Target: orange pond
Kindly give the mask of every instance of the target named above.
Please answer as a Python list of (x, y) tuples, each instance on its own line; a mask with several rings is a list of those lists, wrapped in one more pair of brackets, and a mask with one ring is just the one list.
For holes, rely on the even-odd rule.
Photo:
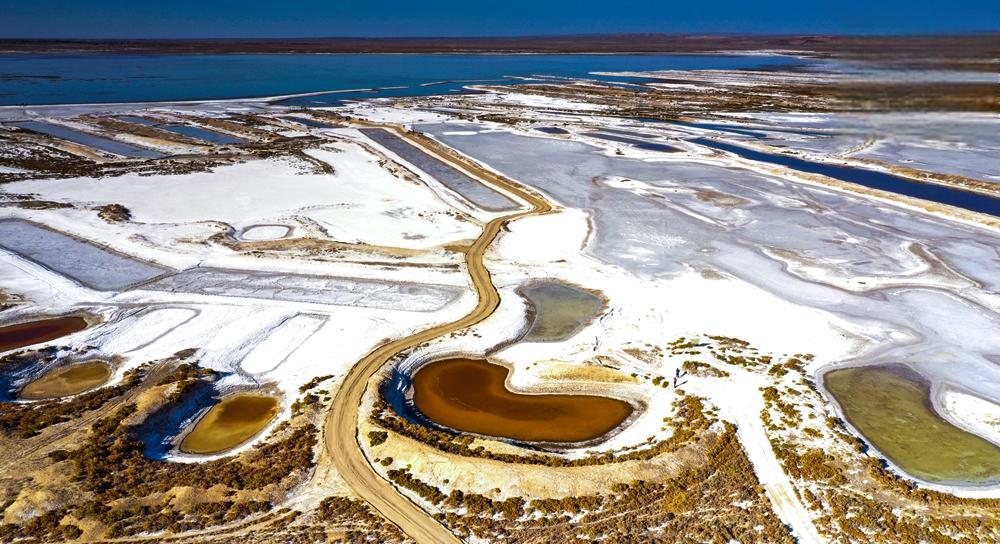
[(435, 423), (461, 431), (525, 441), (550, 442), (579, 442), (597, 438), (614, 429), (632, 414), (632, 405), (617, 399), (590, 395), (546, 394), (542, 395), (513, 393), (504, 386), (509, 369), (483, 360), (456, 358), (431, 363), (423, 367), (413, 376), (414, 404), (421, 413)]
[(259, 433), (278, 414), (278, 400), (272, 397), (250, 394), (237, 394), (224, 399), (210, 409), (196, 424), (190, 433), (186, 435), (180, 446), (181, 452), (197, 454), (210, 454), (222, 452), (242, 444)]
[(0, 352), (2, 352), (53, 340), (84, 329), (88, 327), (87, 321), (80, 317), (59, 317), (22, 323), (0, 327)]
[(20, 393), (20, 398), (31, 399), (44, 399), (75, 395), (95, 388), (107, 382), (112, 374), (112, 368), (105, 361), (87, 361), (53, 369), (38, 379), (26, 385)]

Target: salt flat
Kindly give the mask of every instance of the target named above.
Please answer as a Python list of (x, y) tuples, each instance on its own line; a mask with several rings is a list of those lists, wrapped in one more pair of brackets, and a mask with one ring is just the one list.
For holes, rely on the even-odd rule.
[[(3, 357), (21, 370), (8, 381), (12, 410), (64, 410), (16, 396), (24, 381), (51, 368), (99, 358), (113, 366), (100, 403), (85, 395), (61, 400), (86, 426), (58, 420), (28, 439), (0, 433), (0, 445), (25, 444), (7, 463), (28, 459), (38, 494), (15, 490), (6, 521), (28, 519), (66, 489), (88, 497), (87, 479), (63, 477), (56, 464), (76, 457), (76, 442), (112, 449), (136, 446), (121, 474), (154, 475), (164, 488), (136, 490), (136, 497), (192, 525), (196, 509), (247, 508), (234, 522), (201, 520), (220, 538), (327, 539), (357, 527), (386, 528), (381, 516), (416, 533), (487, 542), (637, 539), (665, 540), (727, 533), (732, 541), (845, 541), (889, 526), (936, 538), (958, 533), (985, 542), (995, 534), (1000, 475), (972, 481), (923, 479), (879, 451), (825, 386), (827, 373), (845, 367), (903, 365), (925, 389), (932, 422), (999, 446), (996, 421), (1000, 408), (1000, 232), (996, 217), (722, 152), (708, 143), (730, 144), (919, 179), (991, 199), (996, 118), (980, 114), (732, 111), (701, 107), (704, 84), (752, 90), (781, 78), (788, 86), (821, 83), (820, 75), (800, 72), (683, 71), (659, 74), (688, 82), (535, 79), (511, 86), (470, 83), (476, 93), (381, 99), (305, 108), (265, 99), (197, 104), (114, 105), (95, 113), (82, 106), (38, 109), (62, 125), (95, 131), (101, 116), (149, 115), (233, 135), (224, 145), (189, 146), (180, 158), (87, 162), (85, 148), (61, 157), (68, 169), (55, 176), (4, 166), (0, 196), (0, 321), (14, 324), (43, 315), (84, 315), (89, 328)], [(461, 432), (420, 412), (414, 403), (416, 375), (429, 364), (448, 358), (480, 359), (506, 369), (505, 389), (519, 395), (601, 396), (629, 409), (613, 429), (587, 440), (543, 442), (491, 431)], [(183, 438), (220, 400), (247, 393), (275, 398), (277, 416), (235, 448), (205, 455), (181, 452)], [(696, 105), (675, 120), (648, 117), (634, 97), (669, 91)], [(526, 286), (561, 284), (588, 302), (557, 309), (559, 294), (528, 300)], [(570, 327), (554, 337), (527, 334), (545, 311), (563, 312)], [(17, 135), (27, 156), (44, 148), (37, 135)], [(670, 95), (659, 104), (680, 108), (688, 103)], [(177, 524), (179, 538), (203, 537)], [(112, 515), (134, 519), (118, 501)], [(513, 413), (535, 423), (546, 414)], [(158, 525), (139, 538), (167, 535)], [(92, 458), (72, 467), (104, 466)]]
[(27, 221), (13, 219), (0, 222), (0, 246), (66, 275), (90, 287), (103, 290), (119, 290), (167, 273), (168, 269), (147, 263), (107, 250), (95, 245)]

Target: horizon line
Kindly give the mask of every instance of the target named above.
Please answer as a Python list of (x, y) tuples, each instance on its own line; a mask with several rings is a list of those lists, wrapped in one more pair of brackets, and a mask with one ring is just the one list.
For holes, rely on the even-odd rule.
[(971, 36), (1000, 34), (1000, 29), (927, 32), (848, 32), (840, 33), (818, 32), (756, 32), (752, 31), (686, 32), (620, 32), (598, 33), (464, 35), (386, 36), (220, 36), (178, 37), (17, 37), (0, 36), (0, 41), (72, 41), (89, 42), (102, 41), (106, 42), (125, 41), (187, 41), (208, 40), (217, 41), (240, 40), (440, 40), (541, 39), (589, 37), (637, 37), (646, 36), (669, 37), (761, 37), (784, 38), (875, 38), (880, 37), (903, 38), (926, 38)]

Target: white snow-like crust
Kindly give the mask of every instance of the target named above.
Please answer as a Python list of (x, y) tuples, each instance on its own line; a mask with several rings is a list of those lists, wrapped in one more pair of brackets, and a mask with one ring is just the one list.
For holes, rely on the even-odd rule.
[[(487, 354), (511, 368), (509, 387), (524, 391), (578, 390), (618, 396), (643, 407), (637, 418), (606, 441), (566, 452), (569, 457), (613, 450), (666, 436), (662, 419), (676, 396), (675, 388), (655, 387), (644, 381), (614, 385), (555, 382), (540, 371), (539, 361), (583, 365), (608, 356), (622, 373), (671, 378), (681, 360), (644, 360), (632, 349), (711, 334), (737, 337), (776, 357), (807, 352), (816, 356), (808, 371), (815, 376), (831, 365), (905, 363), (934, 383), (936, 407), (955, 424), (996, 442), (1000, 380), (994, 355), (1000, 352), (1000, 261), (997, 230), (944, 210), (928, 211), (885, 196), (865, 195), (790, 172), (711, 152), (685, 139), (698, 135), (745, 141), (750, 137), (697, 128), (646, 124), (598, 116), (603, 106), (509, 91), (461, 97), (466, 106), (509, 109), (528, 122), (565, 127), (568, 135), (544, 135), (528, 127), (459, 120), (447, 115), (448, 97), (427, 98), (435, 111), (375, 99), (334, 109), (351, 116), (418, 129), (499, 172), (541, 191), (559, 206), (555, 213), (513, 221), (494, 243), (485, 259), (502, 297), (497, 312), (465, 334), (446, 337), (412, 353), (400, 368), (410, 370), (427, 360), (458, 353)], [(297, 158), (259, 160), (187, 175), (20, 181), (2, 186), (3, 191), (78, 205), (74, 208), (37, 210), (0, 207), (0, 217), (29, 219), (181, 272), (167, 290), (155, 284), (118, 293), (92, 290), (11, 253), (0, 251), (0, 287), (29, 301), (5, 313), (15, 319), (84, 309), (100, 315), (105, 324), (58, 341), (125, 358), (116, 380), (129, 368), (189, 348), (198, 348), (200, 364), (227, 373), (219, 385), (226, 390), (267, 385), (281, 391), (284, 420), (301, 385), (318, 376), (333, 375), (333, 385), (359, 359), (383, 341), (463, 316), (476, 304), (461, 258), (445, 255), (440, 246), (473, 238), (493, 213), (466, 207), (433, 180), (399, 174), (383, 163), (377, 146), (353, 129), (321, 129), (329, 141), (306, 153), (333, 167), (334, 174), (319, 173)], [(735, 127), (762, 132), (768, 141), (829, 159), (857, 156), (993, 181), (989, 158), (997, 149), (995, 119), (963, 115), (956, 124), (959, 137), (927, 140), (904, 130), (925, 122), (945, 130), (951, 118), (933, 114), (875, 117), (823, 114), (732, 114)], [(811, 519), (773, 453), (759, 417), (763, 377), (736, 370), (730, 380), (689, 377), (683, 390), (707, 397), (723, 418), (737, 423), (740, 440), (781, 517), (803, 541), (817, 541)], [(603, 313), (566, 341), (510, 343), (527, 327), (527, 306), (516, 287), (538, 278), (565, 281), (600, 292), (608, 301)], [(378, 263), (246, 255), (205, 241), (222, 232), (244, 242), (301, 237), (408, 250), (416, 255)], [(402, 291), (378, 295), (389, 305), (274, 295), (289, 286), (311, 286), (305, 275), (456, 288), (462, 294), (444, 305), (422, 304)], [(596, 127), (630, 131), (651, 142), (676, 146), (681, 152), (663, 153), (585, 136)], [(131, 209), (133, 222), (108, 225), (88, 207), (117, 202)], [(197, 282), (206, 269), (229, 271), (211, 289)], [(997, 489), (939, 488), (965, 496), (997, 496)], [(869, 145), (863, 133), (878, 127), (881, 139)]]

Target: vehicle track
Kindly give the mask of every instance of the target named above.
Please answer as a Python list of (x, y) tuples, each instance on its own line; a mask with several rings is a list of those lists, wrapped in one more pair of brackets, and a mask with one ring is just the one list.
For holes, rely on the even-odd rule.
[(432, 327), (382, 345), (363, 358), (350, 369), (331, 404), (324, 425), (324, 449), (326, 455), (355, 494), (366, 501), (384, 517), (398, 526), (405, 534), (419, 543), (461, 542), (458, 538), (430, 515), (395, 489), (391, 483), (380, 476), (369, 463), (362, 450), (358, 430), (360, 405), (370, 380), (387, 362), (402, 351), (480, 322), (492, 314), (499, 304), (500, 296), (483, 261), (484, 254), (503, 227), (521, 217), (550, 213), (554, 206), (542, 196), (451, 152), (430, 138), (406, 131), (396, 125), (388, 128), (426, 152), (527, 203), (531, 208), (498, 217), (488, 222), (466, 253), (467, 268), (478, 299), (476, 307), (460, 319)]

